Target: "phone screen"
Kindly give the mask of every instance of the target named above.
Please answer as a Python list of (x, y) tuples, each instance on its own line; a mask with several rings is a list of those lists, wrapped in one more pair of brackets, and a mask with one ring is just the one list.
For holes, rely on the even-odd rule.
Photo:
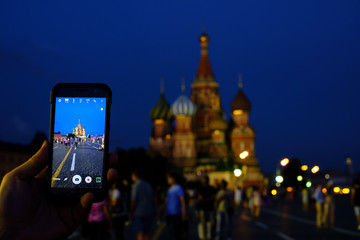
[(52, 188), (83, 188), (96, 189), (102, 187), (103, 177), (104, 147), (105, 141), (106, 105), (106, 98), (96, 97), (55, 97), (55, 104), (54, 126), (53, 139), (53, 155), (51, 185)]

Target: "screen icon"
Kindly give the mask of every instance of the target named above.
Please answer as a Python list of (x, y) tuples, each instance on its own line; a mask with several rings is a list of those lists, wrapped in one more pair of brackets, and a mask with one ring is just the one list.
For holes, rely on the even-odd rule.
[(75, 103), (75, 100), (74, 97), (72, 102)]
[(69, 103), (69, 99), (67, 98), (65, 98), (65, 103)]
[(85, 179), (86, 184), (87, 183), (91, 183), (92, 179), (90, 176), (87, 176)]
[(58, 99), (58, 102), (61, 102), (61, 99)]
[(94, 98), (93, 102), (96, 103), (96, 100)]
[(90, 99), (86, 99), (86, 103), (89, 103), (90, 101)]
[(101, 177), (96, 177), (96, 183), (101, 183)]
[(73, 183), (77, 185), (81, 183), (82, 179), (81, 176), (77, 175), (74, 175), (72, 179)]
[(82, 103), (82, 99), (79, 99), (79, 103)]

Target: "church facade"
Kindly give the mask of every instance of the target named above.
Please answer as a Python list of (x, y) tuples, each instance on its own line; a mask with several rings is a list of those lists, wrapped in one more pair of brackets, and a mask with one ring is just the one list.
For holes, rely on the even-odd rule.
[(200, 37), (201, 56), (197, 72), (191, 87), (192, 92), (190, 98), (185, 95), (185, 85), (182, 83), (182, 93), (171, 106), (167, 101), (162, 88), (160, 98), (149, 114), (153, 124), (150, 140), (150, 152), (157, 153), (167, 157), (174, 167), (182, 171), (185, 175), (193, 178), (197, 176), (208, 175), (217, 172), (231, 172), (235, 169), (241, 169), (242, 175), (237, 180), (244, 186), (261, 185), (263, 178), (255, 154), (255, 132), (249, 122), (249, 115), (251, 108), (251, 103), (243, 91), (242, 83), (240, 81), (238, 91), (231, 103), (231, 119), (226, 122), (220, 99), (219, 86), (214, 77), (210, 63), (208, 52), (209, 36), (204, 32)]

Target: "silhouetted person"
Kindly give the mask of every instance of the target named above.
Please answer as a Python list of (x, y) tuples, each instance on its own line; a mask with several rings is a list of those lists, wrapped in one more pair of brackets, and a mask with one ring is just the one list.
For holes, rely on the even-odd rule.
[[(227, 190), (227, 182), (223, 179), (220, 184), (220, 188), (216, 195), (215, 201), (216, 213), (216, 238), (217, 240), (224, 239), (225, 234), (227, 238), (231, 238), (231, 230), (232, 226), (230, 224), (230, 218), (228, 210), (229, 204), (229, 196)], [(224, 231), (227, 230), (226, 232)]]
[(258, 217), (259, 217), (261, 208), (261, 194), (258, 188), (259, 187), (254, 186), (253, 188), (252, 197), (252, 205), (251, 212), (253, 216)]
[(305, 187), (304, 187), (301, 192), (302, 202), (302, 207), (304, 211), (307, 211), (308, 210), (309, 198), (309, 192), (307, 188)]
[(167, 192), (165, 203), (166, 207), (166, 218), (169, 237), (168, 240), (178, 240), (182, 238), (182, 220), (186, 218), (187, 212), (186, 213), (185, 194), (184, 189), (178, 184), (178, 180), (177, 175), (173, 174), (174, 173), (169, 173), (167, 179), (170, 186)]
[(111, 190), (110, 191), (110, 195), (111, 211), (112, 217), (113, 227), (115, 234), (116, 239), (121, 240), (125, 239), (124, 238), (124, 227), (125, 223), (128, 219), (128, 201), (129, 195), (128, 184), (127, 180), (123, 180), (122, 184), (115, 184), (113, 185)]
[(93, 203), (88, 216), (89, 228), (89, 236), (90, 240), (101, 240), (106, 238), (107, 234), (107, 230), (111, 228), (112, 227), (112, 223), (107, 199), (104, 200), (99, 202), (97, 202)]
[(131, 196), (131, 202), (130, 219), (132, 222), (132, 227), (136, 234), (138, 240), (150, 240), (150, 233), (152, 225), (152, 221), (154, 216), (153, 191), (151, 185), (146, 181), (142, 179), (137, 171), (132, 173), (132, 179), (134, 182), (132, 189)]
[(199, 202), (198, 204), (199, 218), (198, 233), (199, 239), (212, 239), (212, 228), (214, 224), (215, 221), (214, 216), (214, 205), (215, 201), (216, 189), (213, 187), (209, 185), (209, 178), (210, 177), (206, 176), (202, 178), (202, 185), (199, 189)]
[(322, 191), (322, 184), (320, 183), (319, 182), (318, 186), (314, 192), (313, 197), (315, 199), (316, 213), (316, 224), (318, 228), (324, 227), (323, 226), (323, 215), (324, 211), (323, 209), (324, 199), (325, 201), (324, 195)]
[(358, 227), (357, 228), (360, 232), (360, 179), (358, 178), (354, 181), (353, 186), (351, 192), (351, 197), (352, 203), (354, 207), (354, 210), (356, 217)]
[(326, 191), (324, 201), (324, 205), (323, 210), (324, 208), (323, 219), (323, 223), (325, 228), (334, 228), (335, 218), (335, 195), (333, 189), (332, 182), (330, 181), (326, 186)]

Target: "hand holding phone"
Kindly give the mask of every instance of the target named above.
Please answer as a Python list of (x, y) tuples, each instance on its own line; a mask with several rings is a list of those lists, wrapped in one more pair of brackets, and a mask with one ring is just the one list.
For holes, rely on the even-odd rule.
[(50, 183), (50, 190), (53, 196), (60, 198), (64, 197), (77, 199), (87, 192), (93, 192), (98, 199), (106, 195), (106, 178), (109, 135), (109, 127), (111, 96), (111, 91), (109, 87), (104, 84), (59, 84), (54, 87), (51, 96), (50, 147), (50, 155), (51, 159), (49, 167)]
[[(49, 154), (50, 143), (44, 142), (40, 150), (25, 163), (5, 175), (0, 188), (0, 239), (64, 239), (74, 231), (87, 214), (91, 206), (95, 196), (91, 193), (84, 194), (77, 202), (60, 201), (56, 201), (48, 196), (45, 185), (48, 180), (46, 172), (46, 167), (50, 159)], [(107, 173), (107, 178), (109, 182), (115, 182), (117, 175), (116, 169), (110, 168)], [(117, 154), (109, 154), (109, 166), (113, 166), (117, 160)]]

